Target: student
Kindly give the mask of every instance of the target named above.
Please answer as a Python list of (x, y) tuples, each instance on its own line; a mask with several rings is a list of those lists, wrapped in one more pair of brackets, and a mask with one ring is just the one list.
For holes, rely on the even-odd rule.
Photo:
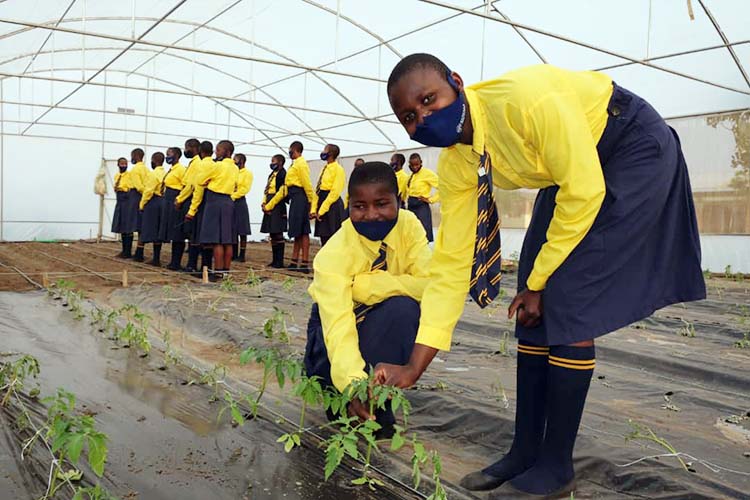
[[(302, 155), (303, 149), (302, 142), (295, 141), (290, 145), (289, 153), (292, 163), (285, 178), (285, 184), (268, 203), (264, 204), (263, 209), (265, 213), (270, 213), (278, 203), (282, 202), (288, 197), (290, 203), (288, 221), (288, 236), (294, 239), (293, 253), (289, 269), (309, 273), (309, 244), (310, 226), (309, 217), (310, 209), (314, 196), (311, 183), (309, 166)], [(298, 260), (302, 253), (302, 261)]]
[(365, 164), (365, 160), (362, 158), (357, 158), (354, 163), (354, 167), (355, 169), (364, 165)]
[(200, 242), (204, 247), (208, 246), (212, 247), (214, 266), (219, 273), (230, 270), (232, 257), (234, 213), (234, 204), (232, 197), (238, 182), (239, 170), (232, 157), (235, 149), (232, 141), (222, 140), (216, 145), (216, 159), (211, 163), (205, 163), (199, 172), (196, 185), (205, 186), (205, 205), (200, 234)]
[(180, 193), (176, 198), (174, 206), (182, 225), (176, 227), (176, 236), (182, 236), (184, 240), (189, 240), (187, 265), (184, 269), (185, 272), (195, 273), (198, 269), (198, 257), (200, 254), (200, 247), (195, 229), (196, 219), (188, 220), (186, 216), (192, 203), (192, 198), (195, 187), (195, 180), (198, 172), (201, 159), (199, 154), (200, 142), (195, 138), (190, 138), (185, 143), (185, 156), (190, 160), (185, 172), (184, 181), (184, 186)]
[[(369, 368), (380, 362), (404, 364), (408, 360), (413, 347), (419, 320), (421, 295), (427, 283), (430, 252), (421, 224), (411, 212), (399, 210), (398, 187), (395, 175), (388, 164), (381, 162), (370, 162), (352, 171), (348, 187), (351, 201), (350, 217), (315, 256), (313, 281), (308, 290), (314, 302), (308, 324), (307, 343), (304, 361), (308, 376), (320, 376), (324, 385), (333, 385), (341, 392), (355, 379), (367, 377)], [(369, 419), (365, 403), (355, 399), (349, 407), (350, 414)], [(388, 409), (374, 414), (379, 424), (387, 428), (395, 422), (393, 413)]]
[(406, 208), (406, 203), (408, 195), (408, 190), (407, 186), (410, 176), (402, 169), (406, 161), (404, 154), (396, 153), (391, 156), (390, 164), (396, 174), (399, 190), (399, 197), (401, 204), (401, 208)]
[(132, 251), (133, 233), (137, 227), (137, 217), (134, 211), (130, 209), (130, 192), (131, 188), (129, 179), (128, 162), (126, 158), (122, 157), (117, 160), (118, 171), (115, 175), (114, 180), (114, 188), (116, 195), (116, 203), (112, 221), (111, 232), (121, 234), (122, 251), (116, 256), (120, 258), (132, 258)]
[(285, 159), (283, 155), (277, 154), (272, 157), (270, 165), (271, 173), (269, 174), (261, 208), (264, 210), (264, 214), (260, 231), (270, 236), (273, 257), (269, 267), (276, 268), (284, 268), (284, 252), (285, 242), (283, 233), (287, 231), (287, 214), (285, 202), (279, 203), (270, 211), (266, 211), (265, 204), (269, 203), (273, 198), (285, 185), (286, 171), (284, 167)]
[(431, 279), (424, 293), (419, 333), (410, 361), (403, 366), (385, 364), (375, 368), (378, 382), (404, 387), (413, 386), (439, 349), (449, 350), (452, 331), (463, 310), (467, 290), (481, 306), (497, 296), (500, 258), (499, 220), (492, 194), (493, 185), (504, 189), (539, 188), (538, 194), (519, 260), (518, 293), (509, 306), (509, 317), (515, 316), (518, 345), (516, 426), (513, 444), (501, 460), (462, 479), (462, 486), (474, 490), (492, 489), (508, 481), (506, 489), (539, 495), (568, 495), (574, 480), (572, 453), (595, 362), (594, 339), (646, 317), (665, 305), (705, 298), (705, 286), (700, 266), (700, 245), (688, 173), (677, 135), (645, 100), (617, 85), (605, 73), (568, 71), (549, 65), (526, 67), (469, 87), (436, 57), (415, 53), (399, 62), (389, 78), (388, 91), (393, 111), (412, 138), (428, 146), (444, 147), (437, 166), (441, 179), (441, 225), (431, 265)]
[[(199, 152), (200, 161), (196, 166), (192, 199), (187, 213), (185, 219), (187, 223), (191, 224), (192, 232), (191, 242), (195, 241), (197, 249), (200, 249), (201, 259), (201, 264), (198, 270), (202, 270), (202, 268), (213, 269), (212, 262), (214, 250), (212, 244), (201, 244), (201, 235), (206, 203), (205, 194), (206, 186), (200, 180), (207, 171), (212, 171), (214, 167), (213, 150), (213, 144), (209, 141), (204, 141), (200, 143)], [(192, 269), (188, 272), (194, 272)]]
[[(251, 234), (251, 231), (248, 208), (245, 196), (250, 191), (253, 179), (253, 175), (251, 171), (245, 167), (246, 161), (246, 156), (241, 153), (237, 153), (233, 160), (239, 171), (235, 190), (231, 197), (234, 202), (233, 247), (233, 259), (245, 263), (246, 257), (247, 236)], [(239, 238), (239, 252), (237, 252), (237, 244)]]
[[(438, 175), (431, 171), (423, 168), (421, 156), (417, 153), (411, 153), (409, 160), (409, 168), (412, 173), (409, 177), (407, 183), (407, 206), (410, 211), (414, 212), (423, 225), (429, 242), (433, 242), (433, 231), (432, 214), (430, 205), (439, 201), (438, 188)], [(435, 195), (431, 194), (434, 187)]]
[(332, 235), (339, 229), (344, 218), (344, 208), (341, 197), (344, 187), (346, 175), (342, 166), (337, 162), (340, 152), (339, 146), (332, 144), (327, 144), (320, 156), (322, 160), (327, 162), (323, 168), (318, 180), (311, 207), (310, 218), (315, 220), (315, 236), (321, 239), (321, 247), (325, 245)]
[(128, 176), (131, 187), (130, 196), (131, 206), (137, 220), (136, 227), (136, 232), (138, 232), (138, 241), (135, 253), (133, 257), (136, 261), (143, 262), (144, 258), (143, 254), (144, 246), (141, 233), (142, 225), (142, 213), (140, 209), (141, 200), (145, 189), (146, 180), (149, 175), (149, 171), (146, 167), (143, 161), (146, 153), (140, 148), (136, 148), (131, 151), (131, 163), (133, 166)]
[(157, 152), (151, 156), (151, 164), (152, 170), (146, 178), (144, 191), (140, 203), (139, 210), (143, 213), (141, 231), (138, 245), (141, 250), (140, 257), (134, 257), (135, 261), (143, 261), (143, 246), (147, 243), (153, 243), (153, 257), (149, 264), (160, 267), (160, 253), (163, 240), (162, 235), (164, 225), (162, 221), (163, 206), (162, 191), (163, 181), (166, 174), (163, 165), (165, 157), (163, 153)]
[(181, 269), (181, 262), (185, 247), (184, 218), (175, 208), (175, 201), (185, 186), (186, 168), (179, 162), (183, 151), (178, 147), (172, 147), (167, 149), (165, 161), (171, 167), (162, 181), (161, 190), (163, 194), (163, 201), (162, 218), (163, 226), (162, 241), (171, 242), (171, 259), (166, 268), (177, 271)]

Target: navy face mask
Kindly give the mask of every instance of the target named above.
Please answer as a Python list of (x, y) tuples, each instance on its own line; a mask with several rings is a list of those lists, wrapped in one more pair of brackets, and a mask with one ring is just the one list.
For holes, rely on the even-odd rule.
[(352, 221), (352, 225), (359, 234), (372, 241), (382, 241), (390, 232), (395, 226), (398, 220), (398, 216), (392, 220), (376, 221), (364, 221), (356, 222)]
[(399, 167), (399, 164), (396, 162), (390, 164), (391, 168), (395, 170)]
[(185, 156), (189, 159), (193, 158), (195, 155), (196, 154), (188, 151), (185, 151)]
[(321, 160), (326, 161), (328, 159), (329, 155), (328, 153), (323, 152), (319, 154), (321, 155), (320, 156)]
[(127, 171), (127, 165), (125, 166), (119, 166), (118, 164), (118, 168), (121, 173), (123, 173)]
[(166, 163), (170, 165), (173, 165), (175, 160), (173, 156), (166, 156), (165, 159)]
[(268, 166), (270, 166), (270, 169), (274, 171), (278, 169), (278, 164), (274, 163), (272, 163)]
[(458, 87), (449, 70), (447, 73), (448, 84), (458, 93), (456, 100), (451, 104), (440, 110), (433, 112), (423, 119), (423, 123), (419, 124), (410, 139), (427, 146), (440, 147), (448, 147), (457, 143), (459, 139), (464, 123), (466, 116), (466, 107), (465, 96), (458, 91)]
[(288, 155), (291, 160), (292, 158), (293, 160), (293, 153), (290, 149), (288, 152)]
[(131, 159), (131, 164), (135, 165), (137, 162), (135, 159)]

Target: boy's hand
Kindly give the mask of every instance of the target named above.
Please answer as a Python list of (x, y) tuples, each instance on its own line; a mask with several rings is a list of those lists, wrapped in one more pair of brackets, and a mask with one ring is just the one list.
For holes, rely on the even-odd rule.
[(193, 220), (194, 216), (187, 214), (185, 217), (185, 221), (188, 222)]
[(182, 203), (175, 201), (174, 206), (175, 210), (180, 210), (182, 206)]
[(367, 406), (357, 398), (355, 398), (349, 403), (348, 408), (348, 415), (351, 417), (357, 417), (364, 421), (369, 420), (373, 420), (376, 418), (369, 413)]
[(517, 321), (523, 326), (527, 328), (532, 328), (538, 326), (541, 321), (543, 312), (542, 295), (541, 291), (533, 291), (525, 289), (515, 296), (508, 309), (508, 318), (510, 319), (517, 314)]
[(379, 385), (388, 385), (397, 387), (403, 389), (409, 388), (415, 384), (419, 378), (419, 374), (409, 365), (399, 365), (384, 363), (379, 363), (375, 368), (375, 383)]

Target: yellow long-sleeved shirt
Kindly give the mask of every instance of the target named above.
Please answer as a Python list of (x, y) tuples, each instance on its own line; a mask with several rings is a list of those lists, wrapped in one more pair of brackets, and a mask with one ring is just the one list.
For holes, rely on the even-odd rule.
[(246, 196), (249, 192), (251, 188), (253, 179), (253, 175), (251, 171), (245, 167), (239, 170), (237, 178), (236, 187), (235, 191), (231, 195), (232, 200), (235, 201)]
[(163, 188), (169, 188), (181, 191), (185, 186), (186, 167), (179, 163), (177, 163), (172, 165), (163, 180), (162, 185)]
[(319, 181), (320, 185), (320, 191), (330, 191), (321, 204), (320, 209), (317, 210), (319, 200), (317, 191), (313, 193), (313, 199), (310, 209), (310, 213), (317, 213), (319, 217), (325, 215), (329, 210), (331, 205), (340, 198), (343, 191), (346, 179), (346, 175), (344, 169), (338, 162), (334, 161), (325, 165), (321, 173), (321, 177)]
[(129, 170), (124, 172), (116, 172), (114, 179), (114, 187), (115, 191), (124, 192), (129, 191), (132, 187), (130, 180), (130, 174)]
[(311, 183), (309, 166), (304, 157), (301, 156), (294, 160), (286, 173), (285, 184), (266, 205), (266, 210), (272, 210), (276, 205), (287, 197), (288, 193), (288, 188), (294, 186), (304, 189), (306, 196), (311, 205), (315, 195)]
[(441, 196), (441, 223), (431, 264), (431, 280), (424, 294), (417, 343), (444, 350), (449, 350), (452, 332), (462, 312), (469, 285), (476, 233), (477, 205), (477, 171), (481, 154), (486, 150), (491, 159), (494, 185), (503, 189), (559, 187), (554, 214), (547, 233), (547, 242), (542, 246), (526, 284), (530, 290), (543, 290), (548, 279), (587, 233), (594, 221), (605, 195), (605, 185), (596, 145), (606, 126), (608, 102), (612, 92), (612, 80), (603, 73), (566, 71), (548, 64), (516, 70), (491, 81), (482, 82), (465, 89), (474, 132), (472, 145), (458, 145), (442, 150), (438, 164)]
[[(439, 201), (438, 184), (439, 176), (430, 170), (423, 167), (420, 170), (412, 174), (407, 180), (407, 197), (424, 197), (428, 199), (430, 203), (435, 203)], [(431, 194), (434, 187), (435, 193)]]
[(216, 193), (230, 195), (234, 193), (237, 185), (239, 169), (231, 158), (225, 158), (221, 161), (213, 162), (204, 164), (204, 167), (199, 172), (197, 183), (206, 187), (207, 189)]
[(144, 210), (147, 203), (151, 200), (153, 196), (162, 196), (161, 189), (162, 182), (166, 174), (166, 172), (163, 166), (158, 166), (149, 172), (145, 180), (145, 185), (139, 208), (140, 210)]
[(409, 176), (403, 169), (395, 172), (397, 180), (399, 193), (399, 197), (402, 202), (406, 202), (408, 198), (408, 192), (407, 187)]
[(185, 174), (183, 178), (184, 185), (176, 200), (179, 203), (184, 203), (193, 193), (195, 186), (195, 181), (197, 174), (198, 166), (200, 163), (200, 159), (198, 156), (194, 156), (190, 161), (185, 171)]
[(398, 222), (384, 240), (387, 246), (386, 255), (387, 271), (371, 271), (372, 264), (379, 255), (380, 242), (373, 242), (358, 234), (350, 220), (345, 220), (340, 229), (317, 254), (314, 260), (314, 279), (308, 291), (319, 308), (325, 342), (331, 364), (331, 375), (334, 386), (343, 391), (352, 380), (367, 377), (365, 362), (359, 349), (355, 315), (353, 309), (355, 302), (372, 305), (394, 296), (408, 296), (420, 301), (428, 279), (428, 268), (431, 255), (422, 225), (413, 213), (400, 209)]
[(206, 186), (201, 180), (204, 176), (205, 172), (212, 171), (215, 163), (211, 157), (207, 156), (199, 161), (194, 167), (193, 188), (193, 195), (188, 213), (191, 217), (195, 216), (200, 205), (202, 203)]
[(142, 161), (136, 163), (130, 171), (130, 180), (131, 188), (136, 189), (139, 193), (143, 194), (146, 186), (146, 180), (150, 171), (145, 165)]

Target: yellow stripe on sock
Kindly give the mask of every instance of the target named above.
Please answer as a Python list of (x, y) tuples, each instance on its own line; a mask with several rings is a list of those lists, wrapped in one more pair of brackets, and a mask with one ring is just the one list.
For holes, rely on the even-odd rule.
[(535, 346), (520, 344), (518, 344), (518, 348), (522, 348), (531, 350), (542, 351), (549, 351), (549, 347), (547, 346)]
[(580, 370), (594, 370), (595, 366), (595, 362), (589, 365), (570, 365), (557, 362), (550, 359), (549, 358), (548, 363), (552, 365), (569, 369)]
[(595, 359), (585, 360), (570, 359), (566, 358), (561, 358), (556, 356), (550, 355), (550, 359), (561, 363), (574, 364), (582, 365), (586, 365), (595, 363)]
[(520, 348), (519, 347), (518, 352), (531, 355), (548, 356), (548, 352), (540, 351), (529, 351), (522, 349), (524, 348)]

